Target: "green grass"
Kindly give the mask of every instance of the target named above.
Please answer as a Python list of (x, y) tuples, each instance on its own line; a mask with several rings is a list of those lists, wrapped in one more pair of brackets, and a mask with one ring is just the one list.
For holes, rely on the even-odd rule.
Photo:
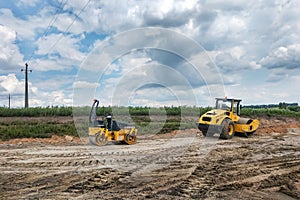
[[(133, 116), (142, 116), (151, 114), (152, 115), (162, 115), (160, 114), (174, 115), (195, 114), (204, 113), (211, 108), (187, 107), (163, 107), (159, 108), (141, 107), (119, 107), (115, 106), (113, 107), (99, 107), (97, 111), (97, 115), (100, 116), (111, 113), (111, 112), (115, 113), (119, 115), (127, 115), (129, 114)], [(45, 107), (23, 108), (12, 108), (0, 107), (0, 117), (18, 117), (23, 116), (30, 117), (53, 116), (72, 116), (74, 113), (76, 116), (83, 115), (89, 115), (90, 107)]]
[[(27, 119), (18, 118), (18, 120), (14, 121), (4, 121), (0, 122), (0, 140), (7, 140), (15, 138), (48, 138), (54, 135), (58, 135), (87, 136), (88, 126), (87, 121), (83, 120), (75, 126), (73, 122), (61, 123), (57, 121), (47, 121), (47, 118), (42, 119), (45, 121), (37, 121), (33, 120), (31, 121)], [(145, 116), (135, 116), (134, 122), (137, 128), (140, 135), (149, 134), (160, 134), (169, 132), (174, 130), (190, 128), (195, 128), (195, 122), (192, 120), (184, 120), (182, 122), (180, 116), (176, 116), (171, 118), (167, 118), (166, 122), (155, 119), (151, 122), (152, 121), (144, 122)], [(196, 122), (198, 117), (195, 117)]]
[[(0, 140), (6, 140), (14, 138), (23, 138), (27, 137), (38, 138), (45, 138), (50, 137), (54, 134), (59, 135), (87, 136), (88, 124), (87, 117), (90, 111), (90, 107), (79, 107), (75, 108), (76, 115), (81, 115), (85, 116), (75, 127), (74, 123), (71, 119), (66, 122), (60, 122), (59, 117), (64, 116), (68, 116), (72, 119), (73, 112), (72, 107), (53, 107), (39, 108), (0, 108)], [(196, 123), (198, 122), (199, 116), (212, 108), (184, 107), (164, 107), (160, 108), (140, 107), (100, 107), (97, 113), (98, 117), (111, 112), (118, 113), (114, 116), (123, 116), (125, 122), (130, 121), (136, 124), (139, 134), (161, 134), (180, 129), (196, 128)], [(300, 117), (300, 109), (299, 105), (294, 107), (288, 107), (287, 109), (271, 108), (244, 108), (240, 111), (242, 116), (253, 117), (274, 117), (278, 116), (287, 117)], [(11, 118), (7, 121), (5, 117), (18, 117), (16, 118)], [(48, 117), (56, 116), (55, 120), (48, 118)], [(44, 117), (41, 119), (33, 117)]]
[(14, 138), (30, 138), (28, 137), (37, 138), (46, 138), (50, 137), (55, 134), (56, 135), (69, 135), (78, 136), (75, 128), (74, 124), (70, 123), (62, 124), (50, 122), (39, 122), (35, 121), (31, 122), (26, 121), (28, 122), (17, 120), (19, 121), (5, 122), (1, 122), (0, 125), (0, 139), (2, 140), (6, 140)]
[(300, 112), (293, 111), (289, 109), (270, 108), (259, 108), (255, 109), (251, 108), (243, 108), (241, 111), (241, 115), (246, 116), (259, 116), (257, 117), (267, 116), (271, 117), (276, 116), (295, 117), (300, 117)]
[(198, 121), (198, 115), (184, 116), (176, 115), (178, 116), (170, 115), (165, 118), (167, 119), (163, 119), (158, 116), (156, 117), (151, 121), (149, 116), (133, 116), (133, 120), (135, 124), (138, 129), (139, 134), (143, 135), (146, 134), (161, 134), (173, 131), (174, 130), (182, 129), (197, 128), (196, 125), (197, 120)]
[(28, 108), (6, 108), (0, 107), (0, 117), (14, 117), (18, 116), (19, 117), (23, 116), (30, 117), (51, 116), (71, 116), (72, 114), (72, 107), (48, 107), (44, 108), (40, 107)]

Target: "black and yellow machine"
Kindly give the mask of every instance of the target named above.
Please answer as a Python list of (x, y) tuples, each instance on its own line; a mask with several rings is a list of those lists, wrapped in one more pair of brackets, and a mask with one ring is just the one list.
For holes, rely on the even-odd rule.
[(221, 98), (216, 98), (216, 104), (215, 109), (209, 111), (202, 115), (199, 119), (198, 128), (200, 129), (204, 136), (210, 136), (216, 133), (220, 133), (220, 138), (225, 139), (231, 139), (236, 132), (241, 133), (247, 137), (251, 136), (257, 129), (259, 125), (259, 121), (256, 119), (244, 118), (240, 117), (240, 113), (241, 107), (240, 102), (243, 100), (239, 99)]
[(107, 115), (103, 118), (99, 119), (97, 116), (97, 111), (99, 103), (99, 100), (95, 99), (94, 100), (90, 113), (89, 118), (89, 129), (88, 131), (90, 143), (100, 146), (106, 145), (105, 144), (110, 141), (114, 141), (125, 142), (125, 143), (130, 145), (136, 143), (137, 137), (137, 129), (133, 126), (126, 123), (120, 122), (113, 120), (112, 115)]

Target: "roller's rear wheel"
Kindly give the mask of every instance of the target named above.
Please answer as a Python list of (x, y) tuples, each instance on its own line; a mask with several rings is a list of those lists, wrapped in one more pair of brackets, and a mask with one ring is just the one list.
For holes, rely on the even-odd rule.
[(107, 144), (107, 138), (105, 134), (106, 133), (99, 132), (94, 136), (89, 136), (90, 143), (91, 143), (98, 146), (103, 146)]
[(136, 135), (132, 134), (128, 134), (128, 132), (125, 136), (125, 140), (124, 138), (125, 143), (129, 145), (134, 144), (135, 144), (137, 139)]
[(220, 135), (220, 138), (223, 139), (231, 139), (234, 135), (235, 134), (234, 123), (229, 119), (224, 119), (223, 123), (222, 124), (223, 126), (222, 131)]

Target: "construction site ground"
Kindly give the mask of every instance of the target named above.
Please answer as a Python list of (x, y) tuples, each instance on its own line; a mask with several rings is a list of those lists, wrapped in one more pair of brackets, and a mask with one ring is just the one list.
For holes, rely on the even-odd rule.
[(236, 136), (230, 140), (219, 140), (217, 136), (205, 139), (197, 129), (182, 130), (162, 135), (146, 136), (140, 136), (135, 146), (116, 143), (111, 143), (101, 147), (89, 145), (86, 138), (77, 138), (69, 136), (54, 136), (48, 139), (17, 139), (0, 142), (0, 199), (7, 199), (143, 199), (147, 198), (156, 199), (300, 199), (300, 126), (299, 119), (289, 118), (262, 118), (259, 130), (250, 138)]

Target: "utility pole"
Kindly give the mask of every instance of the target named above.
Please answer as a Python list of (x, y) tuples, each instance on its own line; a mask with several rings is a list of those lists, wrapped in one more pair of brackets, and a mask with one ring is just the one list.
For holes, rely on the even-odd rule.
[(28, 71), (31, 72), (32, 72), (32, 70), (28, 70), (28, 65), (29, 64), (25, 63), (25, 69), (21, 69), (21, 71), (25, 71), (25, 108), (28, 108), (29, 104), (28, 103)]
[(9, 109), (10, 107), (11, 97), (9, 92), (8, 100), (9, 98)]

